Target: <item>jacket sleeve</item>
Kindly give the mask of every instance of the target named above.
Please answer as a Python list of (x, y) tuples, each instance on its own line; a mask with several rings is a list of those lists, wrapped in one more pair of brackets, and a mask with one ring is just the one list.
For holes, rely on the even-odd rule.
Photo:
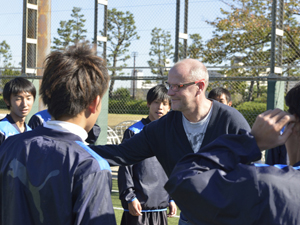
[(37, 127), (41, 125), (43, 125), (43, 124), (42, 120), (38, 117), (39, 116), (33, 115), (30, 119), (28, 123), (28, 125), (31, 129), (35, 129)]
[(120, 166), (118, 172), (118, 181), (119, 193), (119, 197), (121, 201), (131, 202), (134, 198), (136, 198), (134, 185), (133, 176), (132, 165), (130, 166)]
[[(149, 138), (153, 134), (154, 130), (152, 126), (146, 133), (145, 128), (140, 132), (129, 139), (124, 140), (120, 145), (96, 145), (89, 147), (102, 157), (106, 159), (111, 166), (125, 166), (134, 164), (139, 162), (147, 158), (154, 156), (152, 149), (155, 142), (151, 141), (151, 137)], [(149, 127), (150, 124), (146, 126)]]
[[(115, 225), (116, 223), (110, 194), (112, 185), (111, 180), (111, 174), (109, 170), (101, 170), (96, 172), (88, 174), (87, 176), (83, 175), (79, 175), (75, 176), (74, 180), (73, 195), (73, 213), (75, 216), (75, 220), (73, 224), (79, 225), (98, 225), (102, 224), (104, 225), (111, 224)], [(78, 168), (78, 171), (82, 170), (83, 169)], [(83, 166), (88, 166), (87, 163)]]
[[(119, 195), (119, 199), (122, 201), (132, 201), (136, 196), (134, 192), (135, 191), (134, 189), (133, 172), (132, 170), (133, 166), (131, 165), (129, 166), (120, 166), (118, 172), (118, 181)], [(126, 129), (123, 136), (122, 143), (126, 140), (129, 139), (134, 136), (134, 132), (128, 129)]]
[[(260, 158), (261, 154), (256, 144), (254, 137), (245, 132), (241, 135), (223, 135), (202, 149), (202, 152), (187, 155), (178, 162), (165, 186), (165, 188), (173, 198), (178, 206), (187, 218), (196, 224), (249, 224), (243, 221), (252, 215), (249, 208), (257, 203), (255, 198), (258, 194), (254, 184), (255, 180), (252, 172), (246, 171), (256, 167), (245, 165)], [(246, 212), (250, 214), (247, 216), (239, 214), (239, 212)], [(230, 220), (231, 216), (235, 220)]]

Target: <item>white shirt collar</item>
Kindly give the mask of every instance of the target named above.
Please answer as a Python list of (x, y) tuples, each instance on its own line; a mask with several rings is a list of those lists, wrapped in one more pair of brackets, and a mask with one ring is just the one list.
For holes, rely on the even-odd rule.
[(88, 135), (86, 131), (81, 127), (75, 124), (69, 122), (54, 120), (50, 120), (46, 122), (44, 122), (43, 126), (50, 129), (57, 130), (63, 132), (73, 133), (81, 138), (83, 142), (87, 139)]

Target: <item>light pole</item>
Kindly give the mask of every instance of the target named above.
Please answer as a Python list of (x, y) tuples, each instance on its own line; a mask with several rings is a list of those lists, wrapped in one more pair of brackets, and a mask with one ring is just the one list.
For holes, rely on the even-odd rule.
[(134, 59), (133, 69), (134, 67), (133, 72), (133, 78), (132, 83), (133, 81), (132, 86), (133, 90), (132, 91), (132, 96), (134, 100), (135, 98), (135, 92), (136, 86), (135, 88), (136, 84), (135, 86), (136, 82), (135, 77), (136, 77), (135, 62), (135, 60), (138, 55), (138, 53), (136, 52), (132, 52), (132, 55)]

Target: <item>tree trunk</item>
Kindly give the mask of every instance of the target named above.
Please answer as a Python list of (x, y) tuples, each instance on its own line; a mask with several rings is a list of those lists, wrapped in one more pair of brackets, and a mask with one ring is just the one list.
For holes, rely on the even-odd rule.
[(252, 101), (253, 97), (253, 92), (254, 80), (253, 82), (252, 80), (249, 88), (249, 92), (248, 101)]
[(260, 83), (259, 82), (261, 81), (256, 81), (257, 85), (257, 98), (261, 97)]

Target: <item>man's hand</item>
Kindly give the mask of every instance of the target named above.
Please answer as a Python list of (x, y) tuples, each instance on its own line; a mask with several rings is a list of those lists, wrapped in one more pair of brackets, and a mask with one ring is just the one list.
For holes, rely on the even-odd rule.
[(128, 204), (129, 213), (134, 216), (138, 216), (142, 215), (141, 210), (142, 212), (142, 208), (140, 203), (136, 198), (135, 200), (129, 203)]
[(269, 110), (257, 116), (256, 120), (252, 127), (251, 133), (255, 137), (257, 144), (261, 151), (275, 147), (284, 144), (292, 132), (293, 123), (288, 125), (284, 130), (283, 134), (281, 136), (280, 132), (284, 126), (290, 123), (295, 121), (295, 117), (279, 109), (275, 109), (273, 110)]
[(168, 212), (167, 217), (174, 217), (176, 215), (177, 211), (177, 207), (174, 201), (170, 201), (172, 202), (169, 202), (169, 214)]

